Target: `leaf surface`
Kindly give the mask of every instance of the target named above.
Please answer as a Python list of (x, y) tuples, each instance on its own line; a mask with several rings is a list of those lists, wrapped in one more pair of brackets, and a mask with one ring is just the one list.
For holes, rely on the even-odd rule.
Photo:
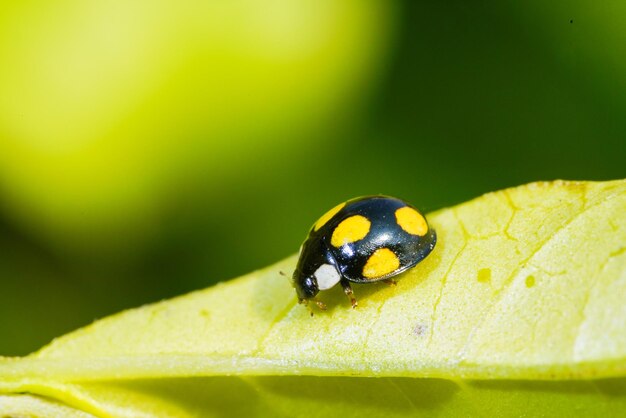
[(330, 310), (312, 316), (296, 302), (294, 290), (279, 271), (292, 271), (297, 258), (292, 257), (266, 269), (205, 290), (117, 314), (58, 339), (40, 351), (22, 359), (0, 359), (0, 414), (20, 405), (68, 407), (98, 416), (220, 416), (381, 415), (497, 415), (544, 414), (605, 415), (626, 407), (626, 180), (600, 183), (559, 181), (533, 184), (491, 193), (466, 203), (428, 215), (438, 234), (438, 243), (431, 256), (400, 277), (395, 287), (383, 283), (355, 286), (359, 307), (353, 311), (339, 288), (321, 293)]

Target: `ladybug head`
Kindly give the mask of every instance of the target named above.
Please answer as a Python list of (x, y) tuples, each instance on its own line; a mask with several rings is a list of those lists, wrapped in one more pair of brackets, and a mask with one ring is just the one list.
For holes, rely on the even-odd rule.
[(301, 275), (296, 271), (294, 274), (294, 279), (293, 281), (299, 301), (303, 302), (302, 301), (314, 298), (319, 291), (318, 283), (314, 276), (305, 276)]

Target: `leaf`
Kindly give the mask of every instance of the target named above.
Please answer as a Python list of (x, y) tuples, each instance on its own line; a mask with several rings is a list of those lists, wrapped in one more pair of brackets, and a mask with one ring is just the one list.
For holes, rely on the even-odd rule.
[(98, 416), (340, 416), (473, 415), (497, 416), (542, 415), (612, 415), (626, 406), (626, 180), (600, 183), (559, 181), (551, 183), (537, 183), (488, 194), (456, 207), (430, 214), (429, 221), (438, 231), (438, 244), (430, 257), (402, 276), (395, 287), (379, 283), (354, 287), (360, 302), (358, 310), (352, 310), (339, 288), (322, 295), (330, 310), (312, 316), (296, 302), (294, 291), (279, 271), (291, 271), (296, 261), (294, 256), (272, 267), (202, 291), (114, 315), (58, 339), (35, 354), (19, 359), (5, 358), (0, 361), (0, 415), (25, 410), (44, 416), (45, 408), (71, 408)]

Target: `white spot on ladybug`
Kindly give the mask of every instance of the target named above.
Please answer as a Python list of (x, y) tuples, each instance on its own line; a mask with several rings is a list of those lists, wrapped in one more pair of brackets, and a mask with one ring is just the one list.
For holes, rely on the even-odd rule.
[(340, 280), (340, 275), (336, 268), (330, 264), (323, 264), (315, 271), (314, 275), (317, 281), (318, 286), (319, 290), (326, 290), (331, 288), (335, 286)]

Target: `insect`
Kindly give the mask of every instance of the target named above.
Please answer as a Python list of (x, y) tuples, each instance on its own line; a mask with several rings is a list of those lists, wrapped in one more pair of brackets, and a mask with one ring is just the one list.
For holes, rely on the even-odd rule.
[(430, 254), (436, 243), (436, 233), (428, 224), (423, 214), (414, 207), (399, 199), (386, 196), (367, 196), (353, 199), (336, 206), (323, 215), (312, 227), (306, 240), (301, 247), (299, 259), (292, 278), (292, 283), (296, 290), (299, 303), (307, 304), (311, 300), (322, 310), (326, 309), (325, 304), (316, 298), (319, 291), (329, 289), (340, 283), (355, 309), (357, 305), (350, 283), (370, 283), (384, 280), (392, 282), (391, 278), (414, 266)]

